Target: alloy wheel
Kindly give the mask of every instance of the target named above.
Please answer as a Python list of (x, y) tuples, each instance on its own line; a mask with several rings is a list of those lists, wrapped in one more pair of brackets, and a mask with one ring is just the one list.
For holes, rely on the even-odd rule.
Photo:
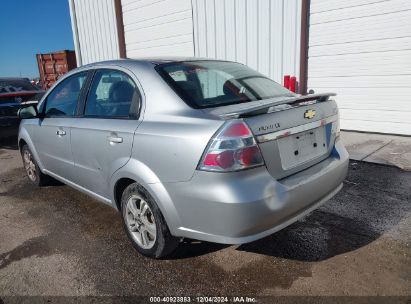
[(36, 171), (36, 166), (34, 162), (33, 157), (30, 151), (29, 150), (25, 150), (23, 154), (24, 166), (28, 176), (31, 181), (35, 182), (37, 178)]
[(128, 200), (126, 206), (126, 210), (125, 219), (127, 227), (130, 233), (139, 246), (145, 249), (149, 249), (153, 247), (156, 241), (156, 235), (157, 229), (154, 216), (152, 211), (145, 199), (138, 195), (132, 195)]

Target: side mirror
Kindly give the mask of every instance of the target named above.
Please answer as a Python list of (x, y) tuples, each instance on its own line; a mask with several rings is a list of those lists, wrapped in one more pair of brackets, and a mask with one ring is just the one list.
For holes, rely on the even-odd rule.
[(316, 92), (312, 89), (311, 88), (308, 92), (308, 94), (313, 94)]
[(39, 117), (38, 110), (37, 112), (37, 107), (34, 105), (30, 105), (30, 106), (22, 108), (19, 109), (17, 114), (20, 119), (26, 119), (35, 118)]

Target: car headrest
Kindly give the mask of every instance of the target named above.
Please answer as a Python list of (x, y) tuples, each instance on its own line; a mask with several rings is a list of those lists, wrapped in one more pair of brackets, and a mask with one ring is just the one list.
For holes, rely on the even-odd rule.
[(134, 92), (134, 88), (133, 87), (129, 82), (125, 81), (118, 81), (111, 86), (109, 92), (109, 98), (111, 102), (131, 102), (133, 97)]
[(196, 99), (201, 98), (201, 95), (198, 89), (198, 86), (192, 81), (176, 81), (176, 82), (180, 88), (184, 90), (191, 98)]
[(224, 95), (229, 96), (235, 96), (237, 97), (241, 95), (240, 90), (235, 84), (234, 86), (233, 79), (229, 79), (224, 83), (223, 88)]

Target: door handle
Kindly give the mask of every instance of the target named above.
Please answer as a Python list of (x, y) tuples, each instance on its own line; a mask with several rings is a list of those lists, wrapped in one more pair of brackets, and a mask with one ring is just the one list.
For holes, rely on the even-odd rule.
[(123, 138), (121, 137), (112, 136), (108, 136), (107, 139), (110, 143), (121, 143), (123, 142)]
[(56, 135), (61, 136), (67, 135), (65, 134), (67, 133), (63, 130), (57, 130), (56, 133)]

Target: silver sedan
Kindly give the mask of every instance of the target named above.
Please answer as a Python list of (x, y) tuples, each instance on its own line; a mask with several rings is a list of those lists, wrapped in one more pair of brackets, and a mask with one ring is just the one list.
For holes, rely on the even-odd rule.
[(37, 105), (20, 110), (19, 145), (29, 179), (38, 186), (46, 185), (52, 177), (119, 210), (122, 215), (125, 230), (133, 245), (141, 254), (157, 258), (164, 257), (175, 249), (182, 238), (188, 238), (230, 244), (251, 242), (284, 228), (318, 207), (338, 192), (347, 173), (348, 155), (340, 140), (338, 109), (331, 93), (300, 96), (287, 90), (277, 83), (242, 64), (232, 62), (189, 58), (159, 58), (139, 60), (118, 60), (87, 65), (72, 71), (54, 85)]

